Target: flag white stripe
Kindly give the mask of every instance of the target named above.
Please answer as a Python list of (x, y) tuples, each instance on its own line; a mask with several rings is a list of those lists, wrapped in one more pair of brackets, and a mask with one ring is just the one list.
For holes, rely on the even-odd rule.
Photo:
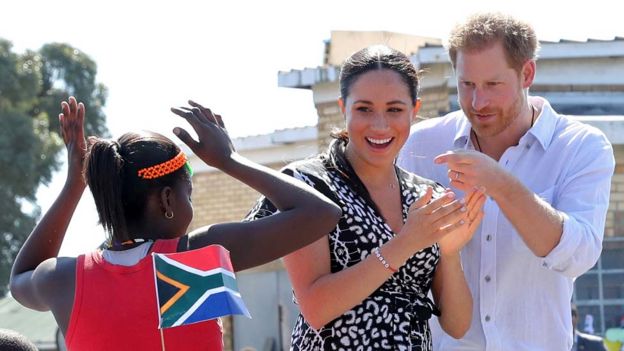
[(178, 268), (200, 276), (207, 276), (212, 274), (221, 273), (225, 274), (235, 279), (235, 274), (228, 270), (221, 267), (205, 271), (197, 269), (193, 267), (188, 266), (172, 259), (164, 255), (158, 254), (154, 254), (169, 264), (177, 267)]
[(201, 305), (204, 301), (210, 297), (210, 295), (225, 291), (230, 293), (240, 298), (242, 297), (239, 292), (228, 288), (223, 286), (224, 287), (220, 287), (208, 290), (179, 318), (176, 322), (172, 324), (172, 327), (178, 326), (185, 322)]

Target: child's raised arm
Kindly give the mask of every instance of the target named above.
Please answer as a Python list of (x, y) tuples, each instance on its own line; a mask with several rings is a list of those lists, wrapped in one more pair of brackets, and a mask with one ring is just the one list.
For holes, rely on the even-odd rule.
[(71, 266), (73, 259), (61, 260), (56, 259), (68, 226), (86, 185), (82, 175), (83, 162), (86, 152), (86, 141), (84, 135), (84, 124), (85, 108), (82, 103), (78, 103), (74, 97), (70, 97), (68, 101), (61, 103), (62, 112), (59, 116), (62, 135), (68, 154), (68, 168), (67, 177), (63, 188), (54, 203), (35, 227), (20, 250), (13, 265), (10, 280), (10, 289), (13, 297), (22, 304), (28, 307), (39, 310), (49, 310), (49, 297), (53, 294), (56, 287), (64, 284), (64, 279), (59, 275), (60, 271), (67, 268), (65, 275), (73, 279)]
[(184, 129), (177, 128), (173, 131), (200, 158), (209, 165), (218, 168), (263, 194), (279, 209), (279, 213), (256, 221), (240, 223), (241, 222), (219, 224), (199, 229), (189, 235), (188, 248), (192, 249), (212, 244), (220, 244), (229, 249), (233, 266), (237, 270), (241, 270), (269, 262), (309, 244), (328, 234), (336, 224), (341, 214), (339, 207), (314, 189), (291, 177), (255, 163), (236, 153), (225, 129), (221, 118), (199, 104), (189, 101), (192, 108), (171, 109), (174, 113), (185, 118), (196, 131), (200, 141), (194, 141)]

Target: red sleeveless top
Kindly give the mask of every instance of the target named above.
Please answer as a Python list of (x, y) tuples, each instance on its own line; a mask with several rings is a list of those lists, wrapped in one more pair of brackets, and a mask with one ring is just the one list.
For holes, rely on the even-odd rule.
[[(148, 254), (133, 266), (113, 265), (103, 259), (102, 252), (98, 250), (77, 258), (75, 296), (66, 337), (67, 350), (127, 350), (131, 351), (148, 350), (222, 350), (222, 331), (217, 319), (178, 327), (163, 329), (164, 349), (161, 343), (161, 333), (158, 327), (158, 309), (156, 300), (152, 256)], [(153, 245), (151, 252), (172, 253), (177, 251), (178, 238), (170, 240), (157, 240)]]

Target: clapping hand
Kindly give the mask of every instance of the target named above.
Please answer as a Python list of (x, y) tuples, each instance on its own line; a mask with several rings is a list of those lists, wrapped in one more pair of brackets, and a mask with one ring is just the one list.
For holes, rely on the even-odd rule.
[(486, 197), (482, 190), (484, 189), (475, 190), (474, 189), (465, 196), (466, 210), (466, 217), (464, 224), (455, 228), (450, 232), (439, 240), (439, 243), (442, 256), (456, 254), (465, 246), (472, 237), (479, 226), (483, 217), (483, 207)]
[(408, 236), (410, 247), (417, 251), (430, 246), (439, 241), (450, 233), (462, 227), (466, 227), (466, 219), (467, 209), (461, 201), (457, 200), (453, 192), (446, 192), (444, 195), (432, 200), (433, 189), (429, 186), (424, 194), (410, 206), (406, 222), (401, 232)]

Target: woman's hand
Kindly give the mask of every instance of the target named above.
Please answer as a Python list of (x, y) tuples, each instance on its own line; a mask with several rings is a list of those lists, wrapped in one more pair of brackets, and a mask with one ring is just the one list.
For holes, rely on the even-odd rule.
[(411, 205), (408, 214), (408, 218), (399, 235), (403, 237), (414, 253), (432, 245), (440, 240), (445, 236), (450, 233), (465, 225), (467, 221), (466, 214), (467, 210), (463, 203), (457, 200), (454, 192), (447, 192), (442, 196), (436, 199), (432, 200), (433, 189), (429, 186), (424, 195)]
[(461, 249), (465, 246), (472, 237), (474, 233), (479, 226), (483, 217), (483, 207), (486, 197), (482, 190), (472, 190), (465, 198), (467, 213), (465, 223), (449, 233), (440, 239), (439, 243), (442, 256), (449, 255), (458, 254)]
[(198, 135), (199, 141), (193, 140), (186, 130), (176, 127), (173, 132), (199, 157), (207, 164), (216, 168), (223, 169), (232, 160), (232, 156), (235, 152), (234, 147), (228, 135), (220, 115), (213, 114), (211, 110), (199, 104), (189, 100), (189, 103), (193, 108), (186, 107), (172, 108), (172, 112), (186, 119)]
[(82, 102), (78, 103), (74, 96), (70, 96), (68, 101), (61, 101), (61, 108), (62, 112), (58, 115), (61, 128), (61, 133), (68, 152), (68, 180), (80, 180), (84, 185), (84, 180), (82, 176), (83, 164), (87, 150), (87, 145), (84, 134), (84, 126), (85, 108)]

